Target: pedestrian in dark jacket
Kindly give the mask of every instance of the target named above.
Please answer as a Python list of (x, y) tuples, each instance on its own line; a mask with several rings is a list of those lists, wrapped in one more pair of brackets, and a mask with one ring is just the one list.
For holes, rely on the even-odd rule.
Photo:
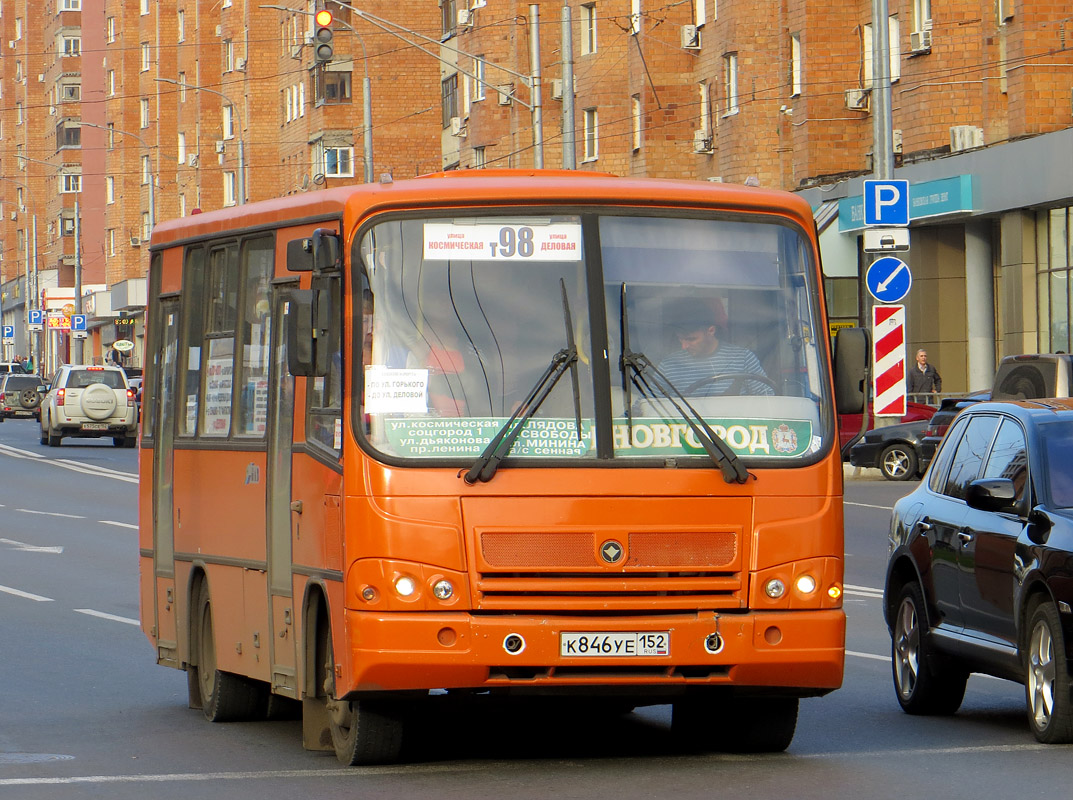
[(937, 402), (937, 395), (941, 392), (942, 380), (940, 375), (934, 365), (928, 363), (927, 352), (923, 349), (919, 349), (916, 355), (916, 363), (907, 370), (907, 393), (912, 401), (932, 403)]

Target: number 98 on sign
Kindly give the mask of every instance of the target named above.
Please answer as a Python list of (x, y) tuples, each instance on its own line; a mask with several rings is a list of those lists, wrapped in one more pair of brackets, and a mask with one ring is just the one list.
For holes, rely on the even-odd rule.
[(532, 225), (513, 220), (508, 224), (485, 222), (474, 224), (450, 223), (426, 223), (423, 228), (425, 260), (536, 261), (580, 261), (582, 252), (581, 225), (574, 222), (551, 222), (534, 220)]

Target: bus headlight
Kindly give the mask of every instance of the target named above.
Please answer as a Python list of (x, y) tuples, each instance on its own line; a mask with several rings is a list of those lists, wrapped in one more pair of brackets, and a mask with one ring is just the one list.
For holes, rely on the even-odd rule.
[(776, 599), (780, 598), (784, 595), (786, 587), (782, 580), (775, 578), (770, 580), (765, 584), (764, 589), (765, 594), (772, 599)]
[(800, 576), (796, 579), (795, 586), (798, 592), (805, 595), (810, 594), (815, 591), (817, 585), (815, 579), (811, 576), (806, 574)]
[(450, 581), (445, 579), (441, 579), (434, 584), (432, 590), (435, 597), (440, 600), (448, 600), (454, 595), (454, 588)]
[(413, 596), (417, 589), (416, 581), (410, 576), (403, 575), (396, 578), (394, 585), (395, 590), (400, 597), (407, 598)]

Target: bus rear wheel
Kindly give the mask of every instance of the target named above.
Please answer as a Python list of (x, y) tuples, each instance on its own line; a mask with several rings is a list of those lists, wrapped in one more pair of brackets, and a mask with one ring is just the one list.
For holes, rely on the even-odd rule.
[(334, 670), (334, 659), (330, 635), (325, 624), (321, 629), (322, 641), (320, 651), (323, 655), (322, 682), (332, 744), (338, 760), (346, 766), (353, 766), (392, 763), (398, 760), (402, 750), (403, 720), (401, 714), (389, 704), (365, 699), (352, 701), (335, 699)]
[(196, 658), (195, 664), (187, 668), (196, 670), (196, 685), (199, 692), (203, 714), (210, 722), (222, 722), (247, 720), (263, 716), (263, 692), (257, 682), (218, 669), (212, 617), (212, 609), (207, 584), (203, 580), (198, 595), (198, 600), (194, 608), (192, 651)]

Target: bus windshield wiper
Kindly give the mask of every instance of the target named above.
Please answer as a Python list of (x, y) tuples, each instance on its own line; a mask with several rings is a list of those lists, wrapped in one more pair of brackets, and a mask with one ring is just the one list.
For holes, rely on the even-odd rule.
[(621, 364), (626, 407), (625, 412), (632, 440), (632, 407), (631, 385), (635, 384), (645, 395), (654, 399), (658, 393), (668, 401), (686, 422), (711, 459), (721, 470), (724, 480), (728, 483), (746, 483), (750, 475), (741, 460), (723, 439), (716, 435), (708, 424), (667, 377), (658, 369), (644, 353), (632, 351), (630, 347), (628, 313), (625, 282), (622, 282), (620, 294), (620, 311), (622, 346)]
[(571, 373), (573, 398), (578, 440), (582, 440), (579, 378), (577, 369), (578, 353), (574, 338), (571, 313), (564, 280), (560, 279), (566, 330), (567, 346), (555, 353), (546, 369), (523, 401), (491, 440), (477, 460), (464, 475), (465, 483), (472, 485), (478, 481), (487, 482), (494, 476), (501, 462), (510, 452), (526, 423), (530, 420), (553, 389), (561, 376), (569, 369)]

